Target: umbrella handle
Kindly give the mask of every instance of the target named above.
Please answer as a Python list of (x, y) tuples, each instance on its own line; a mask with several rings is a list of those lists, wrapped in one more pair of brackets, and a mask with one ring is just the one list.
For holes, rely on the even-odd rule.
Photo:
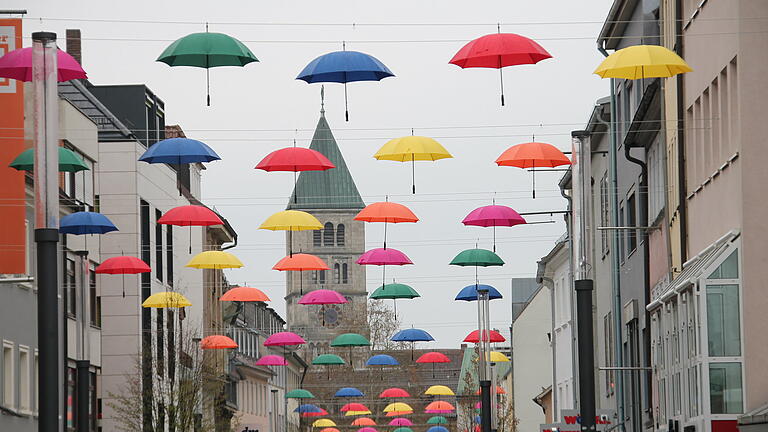
[(501, 56), (499, 56), (499, 67), (500, 77), (501, 97), (501, 107), (505, 106), (504, 91), (503, 74), (501, 64)]
[(347, 91), (346, 72), (344, 72), (345, 77), (344, 88), (345, 108), (345, 121), (347, 122), (349, 121), (348, 102)]
[(412, 153), (412, 194), (415, 194), (415, 154)]

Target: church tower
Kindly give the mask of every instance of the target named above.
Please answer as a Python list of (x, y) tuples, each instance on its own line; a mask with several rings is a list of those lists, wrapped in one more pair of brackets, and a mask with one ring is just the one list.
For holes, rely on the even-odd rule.
[[(311, 356), (328, 351), (329, 342), (339, 334), (353, 332), (368, 336), (367, 319), (366, 267), (357, 264), (356, 260), (365, 250), (365, 231), (364, 222), (352, 220), (365, 205), (359, 193), (326, 119), (323, 107), (310, 147), (323, 154), (334, 164), (335, 168), (323, 171), (304, 171), (299, 174), (296, 186), (286, 209), (305, 211), (315, 216), (324, 226), (323, 230), (287, 232), (287, 253), (291, 250), (316, 255), (325, 261), (331, 270), (320, 271), (286, 272), (287, 281), (286, 290), (287, 325), (290, 330), (304, 336), (308, 342), (307, 348)], [(297, 303), (302, 295), (315, 289), (327, 289), (337, 291), (348, 299), (348, 303), (341, 305), (302, 305)]]

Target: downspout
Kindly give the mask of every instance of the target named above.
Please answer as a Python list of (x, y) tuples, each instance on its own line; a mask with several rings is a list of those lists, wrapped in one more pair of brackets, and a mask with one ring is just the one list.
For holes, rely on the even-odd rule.
[[(684, 103), (683, 74), (676, 75), (677, 123), (677, 142), (678, 198), (678, 212), (680, 220), (680, 243), (681, 263), (687, 262), (687, 216), (686, 193), (687, 189), (685, 164)], [(682, 0), (675, 1), (675, 29), (676, 33), (675, 52), (683, 59), (683, 38), (682, 36), (683, 24), (681, 17), (682, 13)]]
[(545, 264), (541, 260), (538, 264), (538, 273), (542, 275), (537, 278), (537, 282), (550, 289), (551, 319), (551, 347), (552, 369), (552, 409), (553, 421), (557, 421), (558, 405), (558, 399), (556, 390), (557, 386), (556, 349), (557, 345), (555, 335), (555, 304), (554, 281), (550, 278), (544, 277), (545, 269)]
[[(621, 289), (619, 273), (620, 269), (618, 237), (618, 231), (611, 236), (612, 269), (611, 273), (613, 302), (614, 350), (614, 367), (623, 367), (622, 321), (621, 317), (622, 307)], [(617, 132), (615, 127), (616, 121), (616, 106), (615, 81), (612, 77), (610, 81), (610, 123), (598, 116), (598, 120), (608, 128), (609, 134), (609, 174), (611, 189), (611, 226), (620, 226), (618, 218), (618, 195), (616, 137)], [(616, 371), (614, 395), (616, 402), (618, 421), (623, 432), (625, 430), (624, 423), (623, 374)], [(609, 55), (603, 46), (598, 42), (597, 50), (606, 57)]]
[[(574, 410), (580, 407), (578, 395), (578, 389), (575, 384), (578, 382), (577, 353), (576, 347), (578, 342), (576, 333), (574, 330), (575, 315), (573, 296), (573, 290), (568, 290), (568, 294), (571, 322), (570, 327), (572, 348), (571, 351), (571, 359), (573, 382), (571, 386), (572, 392), (572, 399), (574, 402)], [(566, 226), (567, 238), (570, 258), (569, 261), (569, 286), (572, 284), (574, 272), (573, 257), (572, 227), (571, 223), (572, 209), (572, 197), (565, 192), (564, 184), (562, 180), (558, 185), (560, 190), (561, 196), (567, 200), (568, 204), (567, 206), (568, 212), (563, 215)], [(553, 386), (553, 399), (554, 401), (556, 392)]]

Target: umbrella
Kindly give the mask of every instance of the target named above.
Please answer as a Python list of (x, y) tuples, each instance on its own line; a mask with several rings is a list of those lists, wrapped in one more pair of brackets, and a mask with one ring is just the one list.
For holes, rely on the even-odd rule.
[(395, 429), (391, 432), (413, 432), (413, 429), (412, 429), (408, 427), (399, 427)]
[(496, 351), (491, 351), (489, 354), (489, 361), (494, 363), (503, 362), (509, 362), (510, 360), (506, 355), (500, 352)]
[[(336, 166), (321, 153), (313, 149), (298, 147), (292, 147), (284, 148), (272, 152), (259, 162), (255, 168), (270, 172), (275, 171), (290, 171), (294, 172), (294, 189), (297, 189), (297, 177), (296, 173), (302, 171), (322, 171), (334, 168)], [(298, 198), (298, 193), (294, 193), (294, 204)]]
[(206, 32), (189, 34), (175, 41), (162, 52), (156, 61), (165, 63), (171, 66), (185, 66), (206, 68), (207, 98), (207, 105), (210, 106), (210, 80), (209, 69), (214, 67), (231, 66), (244, 66), (252, 62), (259, 62), (254, 55), (245, 45), (235, 38), (221, 33), (209, 33), (206, 23)]
[(343, 50), (324, 54), (311, 61), (299, 74), (296, 79), (302, 80), (308, 83), (329, 82), (344, 84), (345, 104), (345, 120), (349, 121), (347, 98), (347, 83), (359, 81), (377, 81), (394, 75), (384, 64), (374, 57), (368, 54), (360, 52)]
[[(506, 340), (498, 331), (494, 330), (490, 330), (488, 334), (490, 335), (489, 338), (489, 343), (505, 342)], [(479, 343), (480, 341), (479, 334), (479, 330), (475, 330), (468, 334), (463, 341), (471, 343)], [(487, 337), (485, 336), (482, 338), (484, 339)]]
[(320, 430), (320, 432), (340, 432), (339, 429), (332, 427), (328, 427)]
[(287, 366), (288, 364), (287, 360), (283, 357), (278, 355), (267, 355), (258, 359), (255, 363), (256, 365), (267, 366)]
[(320, 407), (320, 411), (316, 412), (308, 412), (300, 413), (301, 417), (318, 417), (328, 415), (327, 411), (321, 408)]
[(526, 224), (525, 219), (519, 215), (516, 211), (509, 207), (496, 204), (477, 208), (468, 214), (461, 222), (465, 225), (479, 226), (486, 227), (493, 226), (493, 250), (495, 253), (496, 226), (505, 226), (509, 227), (520, 224)]
[(570, 165), (571, 161), (565, 154), (554, 146), (550, 144), (538, 142), (530, 142), (515, 145), (504, 151), (495, 161), (498, 166), (511, 166), (525, 169), (532, 168), (532, 195), (535, 199), (535, 177), (536, 167), (542, 168), (547, 167), (552, 168), (563, 165)]
[(363, 427), (357, 430), (359, 431), (356, 432), (378, 432), (377, 429), (376, 429), (372, 427)]
[(336, 426), (336, 423), (329, 419), (317, 419), (319, 420), (315, 420), (312, 424), (312, 427), (329, 427)]
[(365, 410), (357, 411), (350, 410), (345, 412), (345, 416), (352, 416), (365, 415), (369, 415), (373, 413), (369, 410)]
[(397, 317), (396, 303), (396, 299), (412, 299), (421, 296), (413, 288), (407, 285), (398, 283), (394, 283), (390, 284), (385, 284), (375, 290), (370, 297), (372, 299), (393, 299), (395, 318)]
[(61, 218), (59, 232), (63, 234), (74, 234), (78, 235), (89, 234), (103, 234), (109, 232), (118, 230), (112, 222), (105, 216), (100, 213), (83, 211), (70, 214)]
[(392, 412), (402, 412), (413, 411), (413, 408), (409, 405), (405, 403), (401, 402), (394, 402), (389, 404), (384, 408), (383, 412), (387, 413)]
[(442, 145), (432, 138), (414, 135), (393, 139), (384, 144), (373, 156), (376, 160), (388, 160), (402, 162), (412, 161), (412, 193), (415, 193), (415, 161), (433, 161), (453, 157)]
[(351, 367), (354, 367), (353, 363), (352, 354), (352, 347), (367, 346), (371, 346), (370, 341), (363, 336), (359, 334), (353, 333), (346, 333), (338, 336), (334, 338), (331, 342), (330, 347), (349, 347), (349, 362)]
[(324, 289), (318, 289), (305, 294), (298, 302), (298, 304), (309, 305), (343, 304), (348, 303), (347, 299), (336, 291)]
[(255, 302), (266, 302), (270, 301), (269, 297), (262, 291), (256, 288), (244, 286), (232, 288), (225, 292), (219, 299), (221, 301)]
[(406, 418), (395, 418), (388, 423), (388, 425), (393, 426), (412, 426), (413, 422)]
[(363, 404), (362, 403), (352, 402), (353, 403), (348, 403), (342, 406), (340, 409), (341, 412), (356, 411), (369, 411), (369, 408)]
[(152, 164), (157, 163), (176, 164), (174, 165), (208, 162), (221, 159), (212, 149), (203, 142), (187, 138), (170, 138), (159, 141), (154, 144), (140, 156), (139, 160)]
[(225, 349), (236, 348), (238, 347), (237, 343), (230, 338), (226, 336), (220, 335), (211, 335), (213, 336), (208, 336), (202, 339), (199, 346), (203, 349)]
[(334, 354), (321, 354), (311, 361), (313, 365), (325, 365), (327, 373), (328, 379), (330, 381), (330, 365), (344, 365), (345, 363), (343, 359), (339, 356)]
[(475, 248), (473, 249), (468, 249), (461, 252), (449, 263), (450, 265), (465, 266), (480, 266), (484, 267), (491, 266), (500, 266), (504, 265), (504, 261), (495, 253), (489, 250), (483, 249)]
[(399, 388), (394, 387), (386, 389), (379, 394), (379, 398), (393, 398), (406, 397), (410, 397), (410, 394), (406, 390)]
[(438, 425), (443, 424), (447, 424), (448, 422), (447, 418), (443, 416), (432, 416), (427, 420), (427, 424), (436, 424)]
[(488, 300), (501, 299), (502, 297), (501, 293), (496, 289), (490, 285), (480, 284), (474, 284), (465, 287), (459, 292), (455, 298), (455, 300), (470, 301), (475, 301), (479, 299), (479, 295), (478, 290), (484, 290), (488, 291)]
[(451, 404), (445, 401), (435, 401), (428, 404), (425, 408), (426, 410), (455, 411), (455, 407)]
[[(283, 258), (279, 261), (273, 267), (274, 270), (283, 271), (301, 271), (324, 270), (330, 270), (329, 266), (320, 258), (314, 255), (302, 253), (292, 254)], [(299, 276), (300, 284), (300, 294), (303, 294), (303, 278)]]
[(415, 223), (419, 220), (408, 207), (400, 204), (386, 201), (369, 204), (354, 217), (354, 220), (358, 220), (366, 222), (381, 222), (385, 223), (384, 228), (384, 247), (386, 250), (386, 245), (387, 223), (401, 223), (406, 222)]
[(692, 68), (680, 57), (675, 53), (667, 48), (656, 45), (636, 45), (618, 50), (605, 58), (593, 73), (598, 75), (602, 78), (638, 79), (651, 78), (667, 78), (682, 73), (691, 72)]
[(303, 389), (295, 389), (286, 393), (285, 398), (298, 399), (306, 399), (315, 398), (315, 397), (312, 393), (307, 390)]
[[(27, 82), (32, 81), (32, 46), (11, 51), (0, 57), (0, 77), (5, 78), (14, 79)], [(57, 48), (57, 82), (63, 82), (75, 79), (87, 79), (86, 73), (78, 62), (69, 54)]]
[(205, 251), (194, 256), (186, 265), (186, 267), (201, 269), (219, 269), (238, 268), (243, 267), (243, 263), (234, 255), (223, 251)]
[[(86, 170), (90, 170), (81, 157), (71, 150), (64, 147), (58, 147), (58, 151), (59, 165), (58, 170), (61, 172), (77, 172)], [(34, 149), (30, 148), (19, 154), (8, 166), (20, 171), (34, 171)]]
[(427, 332), (423, 330), (419, 329), (412, 328), (398, 331), (395, 335), (392, 336), (390, 340), (396, 342), (412, 342), (411, 349), (412, 359), (413, 361), (413, 351), (415, 342), (420, 341), (434, 341), (434, 338)]
[(299, 345), (307, 343), (302, 337), (294, 333), (290, 332), (279, 332), (271, 335), (264, 341), (263, 346), (282, 346)]
[(428, 429), (427, 428), (427, 432), (449, 432), (449, 431), (446, 427), (440, 426), (433, 426)]
[(317, 406), (313, 404), (303, 404), (295, 408), (294, 411), (295, 412), (303, 414), (306, 413), (321, 413), (323, 410)]
[(366, 366), (395, 366), (400, 364), (395, 358), (389, 355), (385, 354), (380, 354), (370, 357), (366, 362)]
[(376, 248), (367, 251), (360, 256), (356, 262), (362, 265), (404, 265), (413, 264), (413, 262), (402, 252), (396, 249), (390, 248), (385, 249), (381, 248)]
[(395, 411), (389, 412), (385, 414), (385, 417), (395, 417), (409, 415), (413, 414), (413, 413), (412, 409), (411, 411)]
[[(439, 396), (454, 396), (455, 394), (449, 387), (442, 385), (433, 385), (428, 388), (425, 392), (426, 395)], [(440, 409), (438, 408), (431, 408), (434, 409)]]
[(150, 296), (142, 303), (142, 307), (149, 308), (164, 308), (185, 307), (192, 306), (191, 302), (181, 294), (176, 292), (159, 292)]
[(135, 274), (151, 272), (151, 269), (145, 262), (138, 258), (130, 256), (117, 256), (105, 260), (95, 269), (95, 273), (100, 274), (121, 274), (123, 281), (122, 296), (125, 297), (124, 278), (124, 274)]
[(345, 387), (340, 389), (334, 394), (334, 397), (363, 397), (364, 393), (358, 389), (357, 388), (349, 387)]
[(191, 255), (192, 233), (191, 226), (204, 226), (223, 225), (224, 223), (218, 215), (207, 207), (200, 205), (186, 205), (173, 208), (165, 213), (157, 221), (158, 224), (163, 224), (179, 226), (189, 226), (189, 252)]
[(482, 417), (480, 415), (476, 415), (474, 419), (476, 421), (474, 422), (478, 424), (478, 425), (482, 423)]
[(496, 34), (489, 34), (469, 42), (456, 53), (449, 62), (463, 68), (492, 68), (499, 69), (501, 88), (501, 105), (504, 106), (504, 89), (502, 67), (526, 64), (535, 64), (544, 59), (551, 58), (550, 54), (536, 42), (526, 37), (511, 33), (502, 33), (500, 31)]
[[(295, 210), (285, 210), (272, 215), (258, 227), (260, 229), (290, 231), (315, 230), (321, 230), (323, 226), (316, 217), (306, 212)], [(292, 247), (292, 235), (289, 244), (289, 255), (293, 256)]]
[[(497, 395), (502, 394), (506, 394), (506, 391), (500, 386), (496, 386), (496, 393)], [(478, 395), (482, 394), (481, 393), (481, 390), (479, 390), (475, 393)]]
[(435, 373), (435, 363), (448, 363), (452, 360), (445, 355), (439, 352), (429, 352), (420, 356), (416, 361), (418, 363), (432, 363), (432, 376), (434, 379)]
[(366, 417), (359, 417), (354, 420), (351, 424), (353, 426), (374, 426), (376, 425), (375, 421), (370, 418)]

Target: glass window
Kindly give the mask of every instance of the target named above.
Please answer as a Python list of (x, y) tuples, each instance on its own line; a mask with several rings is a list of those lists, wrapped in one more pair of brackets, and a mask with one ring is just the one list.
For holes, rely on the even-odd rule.
[(343, 224), (339, 224), (336, 228), (336, 245), (339, 246), (345, 246), (345, 227)]
[(698, 366), (693, 366), (688, 369), (688, 383), (689, 413), (689, 417), (695, 417), (699, 415), (699, 402), (698, 404), (699, 388), (698, 380), (699, 376), (698, 371)]
[(326, 283), (326, 270), (320, 270), (319, 273), (319, 284), (323, 285), (324, 284)]
[(19, 408), (23, 411), (30, 411), (30, 372), (29, 349), (25, 347), (20, 347), (19, 352), (19, 373), (20, 391), (19, 395), (20, 401)]
[[(613, 350), (614, 344), (612, 312), (608, 312), (603, 318), (604, 338), (604, 358), (605, 366), (610, 367), (615, 366), (614, 361), (614, 352)], [(606, 372), (605, 390), (608, 395), (614, 394), (613, 393), (615, 385), (614, 376), (614, 371), (610, 370)]]
[(710, 402), (712, 414), (735, 414), (742, 413), (743, 409), (742, 380), (741, 367), (741, 363), (735, 362), (728, 363), (711, 363), (709, 368), (710, 384)]
[[(636, 209), (636, 201), (634, 192), (627, 197), (626, 206), (626, 218), (627, 218), (626, 222), (627, 226), (632, 227), (637, 226)], [(635, 230), (626, 230), (627, 238), (627, 245), (628, 255), (632, 253), (636, 249), (637, 243), (637, 236)]]
[[(600, 181), (600, 226), (606, 227), (610, 226), (610, 215), (608, 174), (606, 170)], [(601, 230), (600, 233), (601, 238), (602, 254), (605, 255), (609, 252), (609, 232), (606, 230)]]
[(323, 246), (325, 247), (334, 246), (334, 227), (332, 223), (328, 222), (324, 224), (323, 233)]
[(658, 416), (660, 424), (666, 423), (666, 380), (663, 378), (659, 380), (659, 399)]
[(161, 282), (163, 281), (163, 254), (163, 236), (162, 225), (156, 222), (162, 217), (162, 212), (156, 209), (155, 242), (155, 275), (157, 279)]
[[(623, 231), (619, 230), (619, 231), (616, 235), (618, 236), (619, 240), (620, 259), (622, 263), (625, 258), (625, 251), (624, 247), (625, 243), (625, 236)], [(624, 208), (624, 203), (620, 201), (619, 207), (619, 211), (618, 218), (620, 225), (625, 220), (624, 217), (625, 213)]]
[(3, 385), (4, 389), (3, 394), (3, 406), (10, 408), (15, 408), (14, 372), (13, 344), (8, 343), (4, 343), (3, 348)]
[(66, 300), (67, 306), (67, 313), (73, 316), (76, 315), (77, 308), (76, 287), (76, 283), (75, 262), (73, 259), (65, 258), (65, 286), (67, 298)]
[(314, 230), (313, 233), (313, 246), (318, 247), (322, 246), (322, 230)]
[(739, 296), (739, 284), (725, 284), (723, 285), (707, 285), (707, 324), (709, 357), (730, 356), (741, 356)]
[(172, 287), (174, 283), (174, 261), (173, 238), (173, 225), (166, 225), (166, 273), (167, 285)]
[[(97, 327), (101, 327), (101, 297), (98, 295), (96, 283), (96, 273), (92, 269), (89, 273), (89, 295), (90, 299), (89, 303), (90, 307), (90, 324)], [(96, 263), (91, 263), (92, 268), (96, 267)]]
[(734, 250), (731, 254), (726, 260), (722, 262), (718, 268), (709, 275), (708, 279), (736, 279), (739, 277), (738, 266), (738, 251)]

